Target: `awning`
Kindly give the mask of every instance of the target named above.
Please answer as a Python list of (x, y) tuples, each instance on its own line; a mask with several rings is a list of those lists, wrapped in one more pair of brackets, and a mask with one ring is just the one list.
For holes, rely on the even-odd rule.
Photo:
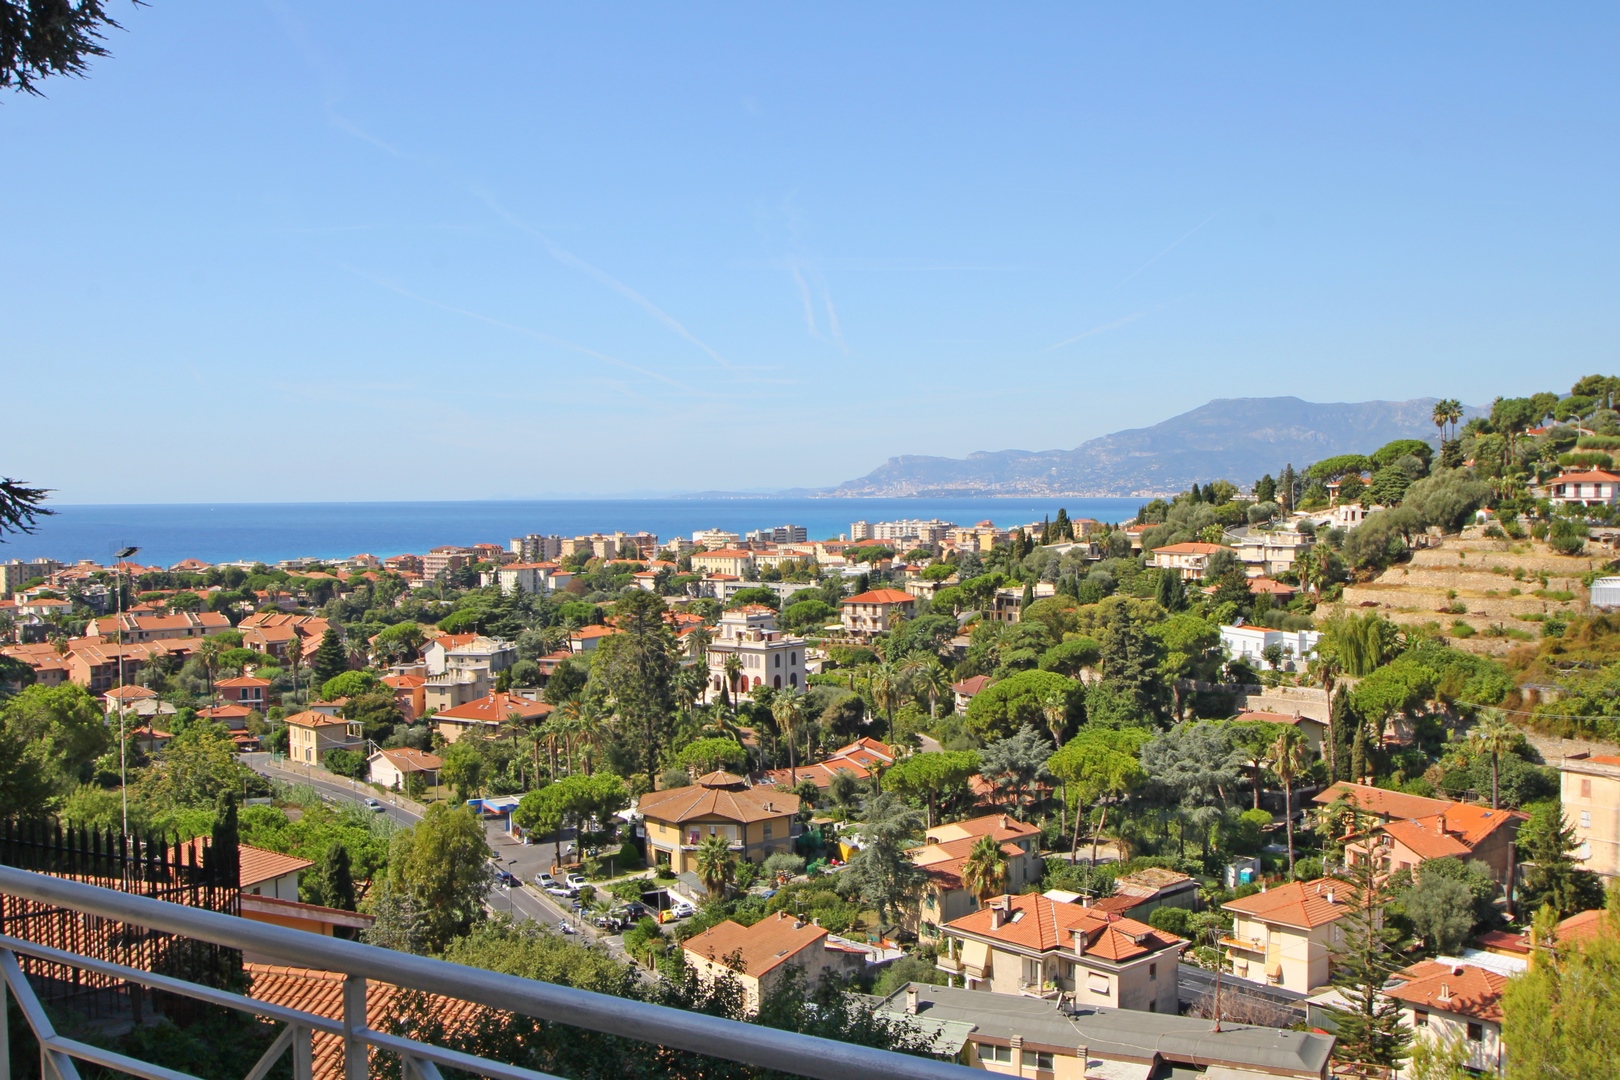
[(962, 963), (968, 974), (975, 978), (984, 978), (989, 975), (991, 967), (991, 951), (989, 943), (971, 939), (963, 941), (962, 952)]

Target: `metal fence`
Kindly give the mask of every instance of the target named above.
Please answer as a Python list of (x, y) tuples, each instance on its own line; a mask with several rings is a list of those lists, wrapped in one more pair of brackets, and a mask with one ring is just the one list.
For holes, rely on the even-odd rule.
[[(196, 1080), (188, 1075), (57, 1035), (20, 967), (18, 957), (29, 957), (233, 1009), (286, 1025), (245, 1080), (262, 1080), (285, 1054), (291, 1053), (295, 1080), (312, 1080), (312, 1035), (325, 1031), (342, 1039), (345, 1080), (366, 1080), (370, 1051), (398, 1055), (406, 1080), (438, 1080), (440, 1065), (499, 1080), (556, 1080), (548, 1075), (369, 1028), (365, 1014), (368, 979), (552, 1022), (820, 1080), (880, 1077), (891, 1080), (982, 1080), (983, 1072), (936, 1060), (894, 1053), (468, 967), (253, 921), (0, 865), (0, 895), (249, 952), (289, 965), (344, 975), (342, 1020), (275, 1005), (197, 983), (51, 948), (12, 935), (0, 935), (0, 995), (13, 994), (41, 1046), (41, 1075), (48, 1080), (77, 1080), (75, 1061), (85, 1061), (150, 1080)], [(9, 1050), (0, 1024), (0, 1080), (9, 1080)]]

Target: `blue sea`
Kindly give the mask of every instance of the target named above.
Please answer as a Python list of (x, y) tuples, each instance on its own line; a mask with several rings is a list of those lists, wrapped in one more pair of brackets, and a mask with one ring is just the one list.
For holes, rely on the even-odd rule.
[(505, 546), (511, 538), (531, 533), (571, 536), (595, 532), (650, 530), (664, 540), (712, 527), (740, 533), (789, 523), (806, 527), (812, 540), (838, 537), (856, 520), (940, 519), (968, 526), (985, 519), (1007, 527), (1041, 520), (1065, 507), (1070, 517), (1115, 522), (1132, 518), (1144, 500), (1124, 498), (1068, 499), (1006, 498), (977, 499), (709, 498), (458, 502), (130, 505), (58, 505), (33, 535), (9, 536), (0, 547), (0, 561), (47, 557), (68, 563), (87, 558), (106, 564), (121, 546), (139, 546), (138, 563), (168, 565), (193, 557), (210, 563), (249, 560), (268, 562), (301, 557), (337, 559), (365, 552), (381, 557), (407, 552), (421, 553), (436, 545), (490, 542)]

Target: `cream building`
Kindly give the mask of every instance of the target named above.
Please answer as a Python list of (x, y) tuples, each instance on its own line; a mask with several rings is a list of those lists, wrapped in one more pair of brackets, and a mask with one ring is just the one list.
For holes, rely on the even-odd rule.
[(686, 962), (701, 982), (710, 983), (729, 977), (736, 980), (743, 992), (745, 1009), (757, 1011), (761, 999), (779, 985), (791, 969), (798, 969), (805, 978), (804, 989), (807, 994), (816, 986), (829, 966), (826, 951), (827, 931), (815, 923), (784, 912), (775, 912), (748, 928), (728, 919), (688, 939), (683, 946)]
[(1561, 802), (1566, 823), (1573, 829), (1578, 846), (1575, 854), (1582, 867), (1597, 873), (1610, 881), (1620, 878), (1620, 756), (1601, 755), (1581, 757), (1566, 757), (1559, 764), (1561, 780)]
[(1229, 971), (1239, 979), (1305, 993), (1330, 982), (1331, 955), (1344, 948), (1343, 918), (1352, 911), (1344, 884), (1325, 877), (1309, 883), (1293, 882), (1244, 897), (1222, 906), (1235, 917), (1232, 933), (1220, 939)]
[(361, 722), (346, 720), (311, 710), (301, 712), (285, 718), (288, 729), (288, 755), (291, 760), (310, 765), (319, 765), (326, 752), (334, 750), (360, 751), (365, 746)]
[[(1400, 983), (1385, 990), (1384, 995), (1399, 1003), (1404, 1021), (1416, 1040), (1447, 1042), (1461, 1046), (1467, 1055), (1463, 1067), (1477, 1074), (1501, 1076), (1507, 1061), (1501, 1035), (1503, 1015), (1501, 1001), (1509, 977), (1487, 968), (1443, 959), (1420, 962), (1395, 973)], [(1398, 1077), (1410, 1075), (1409, 1069), (1398, 1072)]]
[(740, 665), (732, 692), (734, 698), (760, 686), (796, 690), (805, 686), (806, 645), (805, 640), (783, 634), (777, 627), (775, 611), (762, 605), (751, 605), (725, 612), (719, 621), (707, 650), (709, 685), (705, 700), (717, 699), (726, 681), (727, 658), (736, 657)]
[(692, 785), (642, 794), (637, 807), (644, 820), (649, 858), (654, 866), (668, 866), (676, 875), (696, 870), (696, 848), (707, 836), (718, 835), (726, 837), (734, 854), (743, 861), (761, 863), (771, 854), (792, 852), (799, 797), (770, 788), (750, 787), (745, 778), (719, 771), (701, 777)]

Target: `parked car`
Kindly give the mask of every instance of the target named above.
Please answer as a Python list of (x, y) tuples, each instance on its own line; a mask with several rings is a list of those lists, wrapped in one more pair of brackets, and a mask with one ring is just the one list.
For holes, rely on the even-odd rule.
[(551, 885), (542, 887), (545, 892), (552, 896), (567, 899), (571, 899), (577, 895), (577, 891), (565, 883), (553, 881)]
[(623, 916), (628, 922), (633, 924), (643, 918), (650, 916), (652, 912), (642, 903), (635, 901), (629, 901), (618, 910), (623, 912)]
[(543, 890), (548, 889), (556, 885), (556, 880), (549, 873), (541, 872), (536, 874), (534, 881), (535, 885)]
[(593, 919), (593, 924), (599, 928), (612, 933), (618, 933), (623, 931), (627, 925), (622, 913), (616, 911), (596, 915)]
[(575, 873), (567, 875), (567, 884), (571, 887), (577, 890), (582, 889), (590, 883), (587, 878), (581, 874)]
[(672, 918), (678, 919), (691, 917), (696, 914), (696, 908), (688, 902), (682, 900), (678, 900), (674, 902), (669, 910)]

